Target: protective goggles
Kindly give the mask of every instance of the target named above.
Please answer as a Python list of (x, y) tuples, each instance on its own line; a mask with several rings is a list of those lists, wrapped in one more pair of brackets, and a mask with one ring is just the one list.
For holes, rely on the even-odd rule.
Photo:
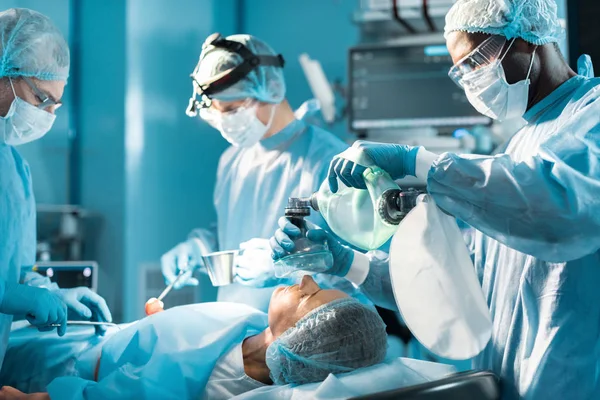
[(212, 107), (199, 109), (199, 116), (205, 121), (215, 128), (219, 129), (223, 121), (239, 120), (243, 119), (242, 115), (246, 115), (249, 109), (254, 109), (258, 105), (258, 101), (251, 99), (246, 99), (241, 105), (230, 111), (220, 111)]
[(30, 77), (23, 76), (22, 78), (30, 88), (34, 94), (40, 102), (36, 107), (40, 109), (46, 109), (53, 106), (57, 109), (62, 106), (62, 102), (56, 101), (51, 98), (46, 94), (40, 90)]
[(460, 87), (463, 88), (463, 77), (466, 75), (492, 63), (497, 60), (502, 58), (506, 53), (502, 54), (502, 51), (507, 41), (505, 37), (495, 35), (486, 40), (474, 50), (454, 65), (450, 70), (448, 74), (451, 79)]
[(256, 55), (241, 43), (223, 38), (218, 32), (208, 37), (203, 46), (203, 52), (210, 46), (223, 49), (238, 54), (242, 59), (242, 63), (213, 77), (209, 80), (204, 82), (199, 82), (196, 78), (202, 59), (200, 59), (191, 76), (193, 82), (194, 90), (187, 109), (186, 114), (191, 117), (198, 115), (198, 110), (211, 107), (212, 101), (212, 96), (231, 87), (243, 79), (252, 71), (261, 66), (265, 67), (269, 66), (283, 68), (285, 63), (283, 56), (281, 55), (274, 56), (270, 55)]

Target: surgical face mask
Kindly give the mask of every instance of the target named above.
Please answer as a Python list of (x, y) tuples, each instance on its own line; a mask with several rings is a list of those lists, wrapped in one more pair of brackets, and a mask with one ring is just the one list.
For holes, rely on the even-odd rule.
[(230, 143), (234, 146), (247, 148), (251, 147), (260, 141), (268, 131), (273, 121), (277, 105), (272, 106), (269, 120), (266, 125), (258, 119), (257, 114), (259, 103), (255, 101), (250, 101), (233, 111), (224, 113), (212, 112), (201, 112), (200, 116), (214, 127), (219, 130), (222, 136)]
[[(505, 72), (502, 65), (503, 58), (495, 60), (489, 64), (478, 69), (463, 76), (461, 83), (463, 86), (467, 97), (469, 101), (477, 111), (493, 119), (501, 121), (509, 119), (522, 117), (526, 111), (529, 98), (530, 76), (533, 64), (535, 54), (534, 50), (526, 79), (514, 84), (509, 84), (506, 79)], [(510, 46), (504, 55), (508, 53)]]
[(16, 95), (12, 81), (10, 81), (14, 96), (14, 99), (8, 112), (5, 117), (0, 117), (0, 130), (4, 143), (9, 145), (16, 146), (34, 141), (44, 136), (52, 127), (55, 120), (56, 116), (27, 102)]

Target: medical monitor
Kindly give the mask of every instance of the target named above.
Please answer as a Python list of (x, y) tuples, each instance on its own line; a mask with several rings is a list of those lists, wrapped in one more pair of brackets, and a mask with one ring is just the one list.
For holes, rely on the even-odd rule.
[(97, 263), (92, 261), (66, 261), (60, 262), (37, 262), (33, 267), (33, 271), (37, 272), (42, 275), (47, 277), (61, 288), (73, 288), (83, 286), (90, 288), (93, 291), (97, 291), (98, 267)]
[(447, 75), (453, 63), (441, 34), (423, 37), (409, 37), (391, 42), (363, 45), (349, 49), (349, 129), (358, 133), (380, 129), (388, 130), (427, 127), (468, 127), (476, 125), (489, 124), (491, 120), (477, 112), (469, 103), (462, 89), (455, 84)]

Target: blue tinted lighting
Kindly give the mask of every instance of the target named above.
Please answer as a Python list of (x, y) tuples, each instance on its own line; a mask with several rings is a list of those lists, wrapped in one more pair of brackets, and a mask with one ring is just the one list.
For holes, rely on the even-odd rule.
[(424, 52), (426, 56), (449, 56), (448, 48), (444, 45), (435, 45), (433, 46), (427, 46), (424, 48)]

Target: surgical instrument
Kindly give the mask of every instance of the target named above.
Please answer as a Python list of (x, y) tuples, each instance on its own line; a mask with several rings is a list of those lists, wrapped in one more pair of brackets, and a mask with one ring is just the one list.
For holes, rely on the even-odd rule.
[(145, 312), (147, 316), (151, 315), (164, 310), (164, 304), (162, 300), (172, 289), (174, 286), (187, 271), (188, 270), (181, 270), (175, 280), (165, 288), (158, 298), (151, 298), (146, 302), (145, 307)]
[[(109, 322), (95, 321), (73, 321), (69, 320), (68, 322), (67, 320), (67, 325), (81, 325), (98, 326), (117, 327), (120, 331), (120, 327), (117, 324)], [(48, 325), (52, 327), (58, 327), (62, 325), (60, 324), (55, 323)]]

